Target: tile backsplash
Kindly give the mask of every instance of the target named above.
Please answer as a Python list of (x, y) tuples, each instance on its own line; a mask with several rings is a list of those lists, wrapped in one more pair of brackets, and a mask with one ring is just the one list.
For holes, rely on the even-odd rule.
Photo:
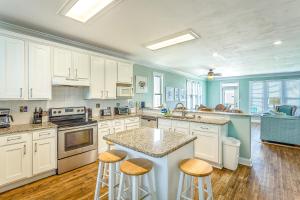
[[(14, 122), (11, 124), (24, 124), (31, 123), (33, 114), (35, 107), (40, 107), (44, 110), (48, 110), (49, 108), (58, 107), (84, 106), (88, 108), (92, 108), (94, 116), (98, 116), (99, 112), (100, 108), (112, 107), (116, 107), (116, 103), (120, 103), (121, 107), (122, 106), (128, 105), (128, 100), (85, 100), (85, 94), (84, 87), (75, 87), (61, 86), (52, 87), (52, 99), (47, 101), (0, 101), (0, 108), (7, 108), (11, 109), (11, 113), (14, 118)], [(28, 112), (20, 112), (20, 106), (28, 106)], [(96, 109), (96, 104), (100, 104), (101, 107)]]

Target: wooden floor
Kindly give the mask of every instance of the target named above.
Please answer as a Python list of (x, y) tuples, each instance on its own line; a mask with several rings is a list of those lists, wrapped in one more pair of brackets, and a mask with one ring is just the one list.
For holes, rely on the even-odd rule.
[[(222, 170), (214, 169), (212, 178), (214, 199), (221, 200), (247, 199), (248, 200), (275, 200), (279, 199), (294, 200), (300, 200), (300, 149), (261, 143), (259, 139), (259, 127), (254, 125), (252, 128), (252, 150), (253, 168), (240, 165), (235, 172), (224, 169)], [(97, 169), (97, 164), (92, 164), (62, 175), (53, 176), (2, 194), (0, 194), (0, 199), (11, 200), (65, 200), (70, 199), (74, 200), (81, 199), (93, 199), (93, 195), (95, 186)]]

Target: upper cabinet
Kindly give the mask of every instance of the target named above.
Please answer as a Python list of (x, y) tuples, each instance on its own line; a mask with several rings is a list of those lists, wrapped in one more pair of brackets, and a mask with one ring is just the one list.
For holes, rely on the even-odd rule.
[(53, 77), (52, 81), (54, 85), (64, 85), (85, 86), (89, 86), (90, 84), (90, 56), (86, 54), (82, 53), (75, 52), (65, 49), (54, 47), (53, 52)]
[(36, 100), (37, 99), (42, 99), (48, 100), (46, 99), (51, 99), (51, 64), (50, 66), (51, 60), (51, 54), (50, 47), (48, 46), (30, 42), (29, 44), (28, 57), (28, 69), (29, 79), (28, 77), (29, 91), (28, 98)]
[(117, 72), (117, 61), (105, 59), (101, 57), (92, 56), (91, 59), (91, 81), (89, 89), (88, 87), (87, 98), (90, 99), (116, 99), (116, 94)]
[(25, 88), (26, 90), (25, 83), (25, 42), (22, 40), (1, 36), (0, 37), (0, 99), (9, 99), (16, 100), (25, 98)]
[(118, 62), (117, 82), (120, 83), (125, 83), (132, 84), (133, 82), (133, 65), (128, 63), (122, 62)]

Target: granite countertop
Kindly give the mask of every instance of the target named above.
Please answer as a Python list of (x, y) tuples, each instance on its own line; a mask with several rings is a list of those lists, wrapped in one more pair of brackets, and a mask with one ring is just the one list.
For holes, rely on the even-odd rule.
[(58, 127), (54, 124), (50, 122), (44, 122), (46, 123), (38, 124), (26, 124), (16, 125), (12, 125), (8, 128), (0, 128), (0, 135), (13, 134), (23, 132), (38, 130), (45, 129), (55, 128)]
[(167, 155), (185, 145), (195, 140), (198, 137), (179, 133), (169, 132), (163, 131), (165, 130), (143, 127), (142, 128), (126, 131), (120, 133), (110, 134), (103, 137), (104, 139), (125, 147), (129, 148), (153, 157), (163, 157)]
[(119, 115), (107, 116), (103, 116), (93, 117), (93, 120), (102, 121), (112, 120), (121, 119), (135, 117), (139, 117), (142, 115), (138, 114), (129, 114), (127, 115)]
[(219, 118), (203, 117), (190, 118), (190, 117), (183, 118), (177, 117), (171, 117), (173, 116), (167, 117), (161, 115), (156, 117), (164, 119), (169, 119), (183, 121), (194, 122), (198, 123), (202, 123), (218, 125), (224, 125), (230, 123), (230, 120), (228, 119)]

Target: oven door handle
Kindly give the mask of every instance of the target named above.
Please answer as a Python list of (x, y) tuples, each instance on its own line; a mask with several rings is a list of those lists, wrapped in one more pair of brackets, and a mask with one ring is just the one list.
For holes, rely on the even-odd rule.
[(70, 131), (68, 130), (73, 131), (84, 130), (92, 128), (92, 129), (95, 128), (97, 129), (97, 124), (93, 124), (91, 125), (86, 125), (73, 127), (59, 128), (58, 131), (62, 131), (66, 132), (64, 131)]

